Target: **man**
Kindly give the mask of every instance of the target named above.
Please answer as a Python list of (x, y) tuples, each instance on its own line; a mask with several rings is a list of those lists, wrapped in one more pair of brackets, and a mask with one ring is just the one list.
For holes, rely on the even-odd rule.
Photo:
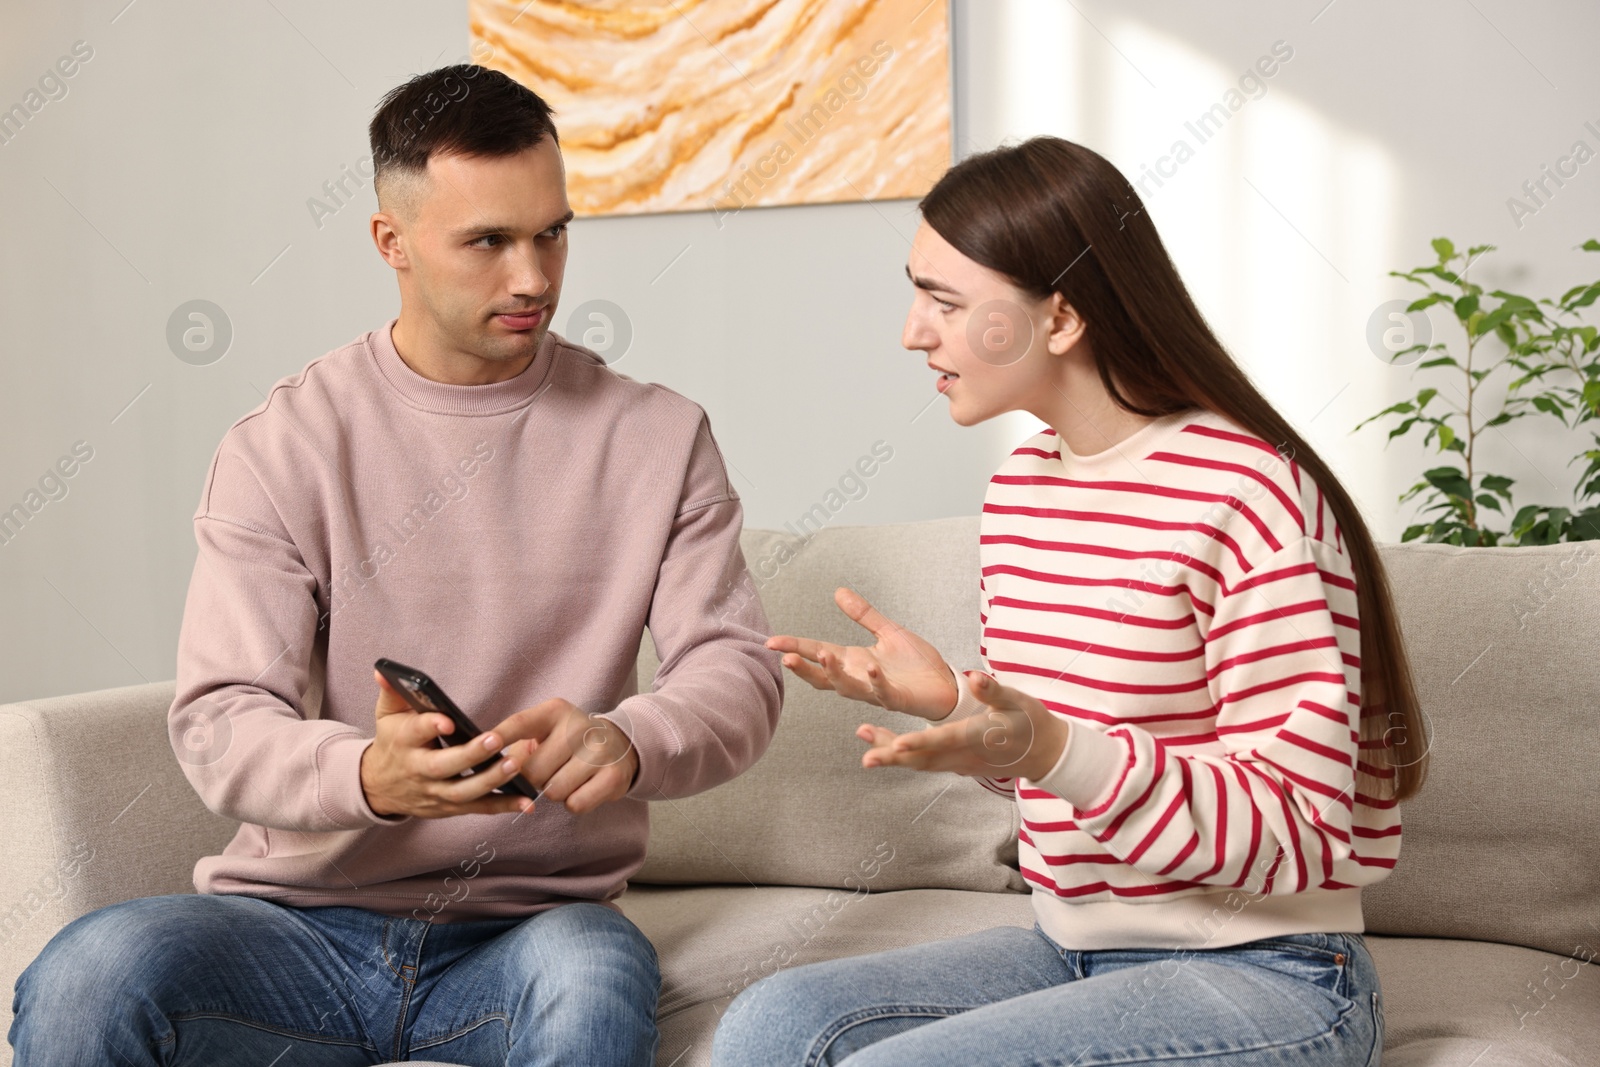
[[(400, 316), (277, 383), (264, 403), (232, 426), (216, 452), (194, 520), (199, 551), (185, 609), (170, 725), (184, 772), (209, 807), (244, 824), (222, 854), (198, 861), (194, 894), (133, 900), (86, 915), (62, 929), (18, 981), (11, 1038), (19, 1064), (367, 1064), (409, 1057), (465, 1064), (650, 1064), (660, 979), (652, 946), (611, 902), (644, 860), (648, 799), (686, 796), (736, 776), (764, 752), (780, 711), (782, 678), (738, 543), (742, 512), (702, 408), (666, 388), (635, 382), (548, 330), (559, 299), (571, 216), (556, 132), (544, 101), (498, 72), (462, 65), (424, 74), (388, 94), (370, 126), (379, 206), (370, 231), (401, 286)], [(486, 736), (445, 750), (436, 741), (453, 729), (444, 715), (414, 712), (372, 669), (380, 656), (429, 671)], [(637, 694), (634, 655), (647, 625), (663, 662), (653, 693)], [(537, 805), (500, 787), (517, 775), (545, 791)], [(460, 775), (499, 753), (491, 770)]]

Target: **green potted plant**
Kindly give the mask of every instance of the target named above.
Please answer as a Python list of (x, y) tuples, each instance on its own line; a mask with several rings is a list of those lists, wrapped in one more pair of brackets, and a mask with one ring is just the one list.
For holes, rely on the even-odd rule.
[[(1556, 299), (1536, 299), (1499, 289), (1487, 291), (1467, 277), (1470, 267), (1495, 246), (1478, 244), (1461, 253), (1446, 237), (1431, 242), (1438, 261), (1411, 270), (1390, 272), (1427, 290), (1405, 308), (1408, 314), (1443, 305), (1452, 315), (1461, 335), (1456, 347), (1426, 338), (1389, 355), (1399, 365), (1423, 357), (1417, 367), (1433, 383), (1356, 425), (1356, 431), (1381, 418), (1394, 421), (1387, 440), (1417, 432), (1450, 462), (1424, 471), (1421, 479), (1398, 498), (1401, 503), (1417, 498), (1420, 521), (1406, 528), (1401, 539), (1475, 546), (1547, 544), (1600, 538), (1600, 485), (1600, 433), (1589, 427), (1589, 444), (1579, 449), (1571, 462), (1587, 461), (1574, 488), (1572, 505), (1529, 503), (1513, 511), (1513, 479), (1483, 469), (1477, 452), (1481, 436), (1487, 431), (1531, 415), (1553, 417), (1573, 434), (1600, 417), (1600, 330), (1582, 318), (1600, 296), (1600, 281), (1573, 287)], [(1487, 381), (1502, 369), (1509, 372), (1502, 385), (1491, 387)], [(1478, 405), (1492, 396), (1496, 409), (1486, 418)], [(1579, 247), (1586, 252), (1600, 252), (1600, 242), (1592, 238)]]

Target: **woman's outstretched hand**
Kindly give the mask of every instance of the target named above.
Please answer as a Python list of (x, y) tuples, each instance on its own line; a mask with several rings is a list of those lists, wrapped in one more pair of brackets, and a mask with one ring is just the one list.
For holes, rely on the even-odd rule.
[(954, 707), (958, 696), (952, 671), (932, 644), (883, 616), (864, 597), (842, 586), (835, 593), (836, 604), (855, 622), (869, 631), (877, 642), (870, 647), (842, 646), (789, 635), (776, 635), (766, 640), (766, 648), (782, 652), (782, 664), (811, 686), (883, 708), (935, 720), (945, 717)]
[(901, 734), (867, 723), (858, 728), (857, 736), (872, 745), (862, 758), (862, 767), (897, 766), (926, 771), (946, 771), (967, 776), (1043, 778), (1056, 765), (1067, 743), (1069, 724), (1049, 711), (1038, 699), (1001, 684), (988, 675), (973, 671), (965, 676), (975, 696), (988, 706), (988, 710), (954, 722)]

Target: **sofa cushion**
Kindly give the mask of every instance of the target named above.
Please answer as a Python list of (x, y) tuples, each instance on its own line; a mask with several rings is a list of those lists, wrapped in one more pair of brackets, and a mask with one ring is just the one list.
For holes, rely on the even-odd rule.
[(1509, 945), (1439, 939), (1390, 938), (1368, 935), (1368, 944), (1378, 968), (1383, 994), (1385, 1018), (1384, 1067), (1571, 1067), (1595, 1062), (1595, 1049), (1600, 1047), (1600, 964)]
[(1033, 926), (1029, 895), (919, 889), (882, 893), (858, 893), (810, 888), (750, 887), (669, 888), (635, 886), (616, 901), (628, 917), (653, 941), (661, 961), (663, 988), (658, 1010), (661, 1038), (656, 1063), (678, 1067), (704, 1067), (710, 1063), (711, 1037), (724, 1010), (741, 989), (781, 968), (959, 936), (1000, 925)]
[(1462, 549), (1439, 545), (1385, 545), (1380, 549), (1395, 593), (1423, 709), (1431, 722), (1431, 769), (1421, 792), (1403, 806), (1402, 852), (1395, 872), (1363, 893), (1368, 931), (1400, 935), (1470, 938), (1538, 948), (1564, 955), (1600, 949), (1600, 838), (1592, 821), (1600, 802), (1600, 777), (1591, 771), (1600, 753), (1600, 673), (1594, 666), (1600, 642), (1600, 546), (1581, 543), (1538, 547)]
[[(859, 763), (866, 746), (853, 733), (867, 720), (901, 731), (923, 727), (927, 722), (818, 691), (786, 672), (784, 712), (769, 750), (753, 768), (733, 781), (693, 797), (652, 804), (649, 858), (633, 880), (642, 883), (783, 885), (882, 890), (923, 887), (1002, 891), (1024, 888), (1016, 866), (1017, 807), (969, 779), (890, 768), (865, 771)], [(977, 665), (977, 521), (974, 517), (899, 525), (825, 528), (806, 541), (773, 531), (745, 530), (741, 545), (774, 631), (855, 644), (868, 637), (834, 605), (833, 591), (848, 584), (893, 619), (921, 634), (962, 667)], [(640, 680), (653, 678), (658, 662), (647, 637), (639, 661)]]

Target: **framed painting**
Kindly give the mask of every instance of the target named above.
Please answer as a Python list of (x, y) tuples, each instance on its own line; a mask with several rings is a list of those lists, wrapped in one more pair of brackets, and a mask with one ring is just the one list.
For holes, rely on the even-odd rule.
[(706, 210), (727, 213), (754, 206), (918, 197), (949, 167), (951, 148), (949, 16), (946, 0), (468, 0), (473, 52), (480, 64), (503, 72), (536, 92), (553, 107), (567, 169), (569, 198), (579, 216)]

